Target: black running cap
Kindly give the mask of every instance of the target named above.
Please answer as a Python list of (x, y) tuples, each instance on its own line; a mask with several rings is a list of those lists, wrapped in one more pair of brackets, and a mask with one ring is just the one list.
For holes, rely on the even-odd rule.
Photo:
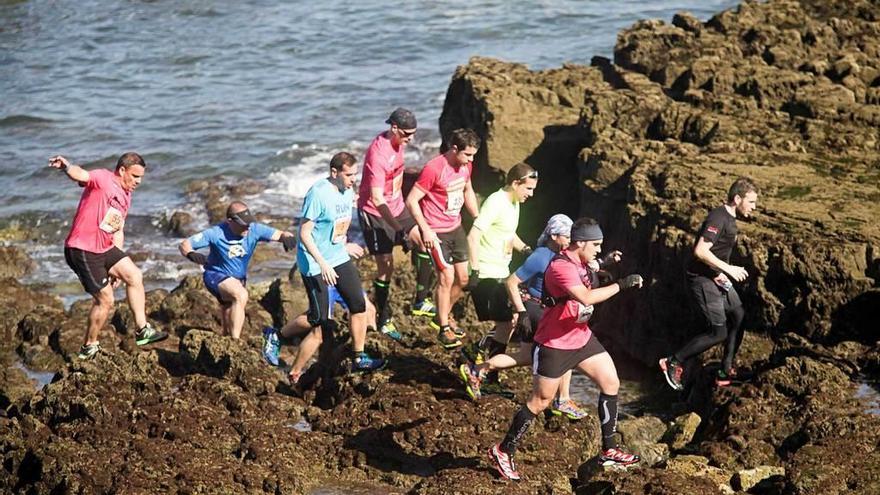
[(581, 224), (573, 227), (571, 231), (571, 241), (591, 241), (600, 240), (604, 237), (601, 229), (598, 224)]
[(385, 123), (397, 125), (398, 128), (403, 129), (417, 129), (417, 121), (414, 113), (409, 110), (402, 107), (399, 107), (394, 110), (386, 121)]

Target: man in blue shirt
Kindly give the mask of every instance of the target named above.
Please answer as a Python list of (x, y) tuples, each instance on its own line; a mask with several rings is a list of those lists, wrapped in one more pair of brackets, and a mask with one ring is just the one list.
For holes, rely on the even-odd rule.
[(348, 152), (340, 152), (331, 157), (329, 178), (319, 180), (307, 192), (303, 204), (297, 249), (297, 262), (309, 300), (308, 322), (313, 327), (301, 343), (290, 372), (291, 385), (296, 386), (307, 362), (321, 346), (319, 361), (330, 353), (333, 342), (332, 308), (329, 297), (329, 287), (333, 285), (349, 309), (353, 352), (352, 372), (372, 372), (385, 366), (385, 360), (370, 357), (364, 350), (367, 325), (366, 304), (359, 274), (351, 257), (361, 257), (364, 253), (363, 248), (356, 244), (347, 242), (347, 233), (351, 222), (354, 197), (352, 187), (358, 172), (357, 160)]
[[(203, 279), (206, 287), (218, 300), (222, 306), (221, 319), (224, 333), (238, 340), (243, 326), (248, 295), (246, 284), (248, 264), (259, 241), (281, 241), (287, 250), (293, 248), (295, 239), (292, 233), (278, 230), (261, 223), (257, 223), (244, 202), (234, 201), (228, 206), (225, 221), (196, 234), (182, 241), (179, 246), (180, 253), (193, 262), (204, 266)], [(208, 257), (196, 250), (209, 246), (210, 250)]]

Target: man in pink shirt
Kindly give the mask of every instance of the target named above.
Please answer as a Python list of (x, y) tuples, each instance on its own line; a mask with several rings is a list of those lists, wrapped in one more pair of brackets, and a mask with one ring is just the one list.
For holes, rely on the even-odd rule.
[(472, 162), (480, 144), (480, 137), (471, 129), (458, 129), (452, 132), (448, 140), (449, 146), (447, 151), (431, 160), (424, 166), (415, 185), (407, 197), (406, 203), (421, 232), (421, 239), (426, 249), (431, 253), (435, 266), (439, 273), (439, 283), (437, 289), (437, 314), (431, 322), (432, 328), (438, 329), (438, 339), (445, 348), (450, 349), (460, 346), (463, 334), (459, 329), (450, 327), (449, 314), (453, 304), (461, 297), (463, 288), (468, 282), (467, 264), (468, 258), (468, 241), (461, 223), (461, 208), (465, 207), (474, 219), (478, 214), (478, 206), (471, 182)]
[(100, 351), (99, 332), (105, 323), (114, 303), (113, 288), (121, 281), (126, 284), (127, 298), (137, 326), (136, 343), (141, 346), (167, 338), (167, 333), (155, 329), (146, 321), (144, 285), (141, 272), (122, 249), (124, 237), (123, 229), (131, 201), (131, 193), (140, 184), (145, 173), (146, 164), (140, 155), (129, 151), (119, 158), (114, 173), (104, 169), (88, 171), (77, 165), (72, 165), (64, 156), (55, 156), (49, 160), (49, 166), (62, 171), (72, 180), (84, 188), (69, 234), (65, 242), (65, 258), (68, 264), (77, 275), (84, 288), (93, 298), (85, 341), (78, 354), (79, 359), (90, 359)]
[(542, 303), (547, 307), (540, 321), (534, 339), (536, 346), (533, 352), (533, 390), (529, 399), (517, 412), (503, 441), (489, 449), (489, 455), (502, 477), (516, 481), (520, 478), (513, 461), (515, 450), (537, 416), (547, 408), (555, 396), (562, 377), (569, 371), (576, 368), (593, 380), (600, 390), (598, 409), (602, 436), (602, 450), (597, 460), (604, 465), (629, 465), (640, 461), (639, 456), (625, 451), (616, 443), (618, 377), (612, 359), (589, 328), (588, 321), (593, 311), (593, 305), (605, 301), (624, 289), (642, 286), (641, 275), (629, 275), (610, 285), (599, 288), (592, 288), (590, 263), (596, 261), (604, 237), (597, 222), (589, 218), (580, 218), (571, 228), (571, 244), (552, 259), (544, 275)]
[[(416, 117), (411, 111), (404, 108), (396, 108), (385, 122), (391, 125), (388, 130), (381, 133), (372, 141), (365, 155), (362, 179), (359, 188), (357, 204), (359, 219), (368, 251), (373, 255), (377, 266), (377, 274), (373, 284), (373, 290), (377, 312), (377, 323), (382, 334), (399, 341), (402, 337), (391, 318), (391, 309), (388, 304), (391, 280), (394, 270), (392, 251), (395, 245), (407, 246), (407, 240), (416, 223), (405, 206), (402, 191), (404, 172), (404, 153), (406, 145), (413, 139), (417, 129)], [(433, 305), (422, 297), (413, 303), (413, 314), (424, 314), (427, 310), (433, 315)], [(428, 265), (426, 273), (427, 281), (420, 280), (419, 285), (429, 287), (432, 271)], [(419, 264), (415, 252), (414, 259)]]

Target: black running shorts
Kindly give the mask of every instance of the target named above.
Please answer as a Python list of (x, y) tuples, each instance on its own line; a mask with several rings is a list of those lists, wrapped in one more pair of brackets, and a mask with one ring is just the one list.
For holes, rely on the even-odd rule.
[[(353, 261), (349, 260), (333, 268), (337, 275), (336, 290), (352, 314), (362, 313), (366, 311), (366, 305), (359, 275)], [(319, 273), (318, 275), (312, 276), (302, 275), (304, 286), (306, 290), (309, 302), (309, 309), (307, 315), (309, 324), (314, 327), (322, 324), (333, 319), (331, 302), (328, 287)]]
[(109, 270), (117, 263), (129, 255), (114, 246), (104, 253), (94, 253), (71, 247), (65, 247), (64, 253), (66, 262), (78, 277), (86, 292), (94, 296), (109, 284)]
[(508, 322), (512, 320), (513, 316), (505, 284), (503, 279), (480, 279), (477, 285), (471, 293), (474, 305), (479, 321)]
[[(395, 246), (396, 231), (387, 223), (383, 217), (373, 215), (361, 209), (358, 209), (360, 224), (369, 253), (373, 255), (390, 254)], [(396, 217), (397, 222), (401, 225), (403, 231), (408, 234), (416, 224), (411, 216), (408, 209), (404, 208), (400, 214)]]
[(726, 291), (721, 288), (711, 279), (704, 276), (688, 273), (688, 279), (691, 291), (692, 299), (698, 308), (708, 326), (717, 326), (726, 327), (727, 323), (726, 313), (732, 309), (743, 305), (736, 290), (732, 287)]
[(449, 264), (454, 264), (468, 261), (468, 244), (466, 235), (463, 227), (459, 225), (456, 229), (446, 233), (437, 233), (437, 236), (440, 240), (440, 250), (445, 261)]
[(566, 372), (575, 368), (586, 359), (605, 352), (604, 348), (594, 333), (585, 345), (579, 349), (569, 350), (556, 349), (543, 346), (539, 344), (533, 350), (533, 374), (543, 377), (554, 379), (563, 376)]

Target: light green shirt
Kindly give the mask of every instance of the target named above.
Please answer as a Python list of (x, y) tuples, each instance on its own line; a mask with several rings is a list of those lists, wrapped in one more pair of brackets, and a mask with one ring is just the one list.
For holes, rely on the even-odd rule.
[(508, 192), (500, 189), (489, 196), (481, 206), (478, 217), (474, 222), (473, 226), (479, 228), (481, 232), (479, 241), (478, 264), (480, 278), (492, 278), (496, 279), (505, 278), (509, 275), (509, 264), (511, 260), (513, 248), (513, 242), (518, 224), (520, 204), (510, 199)]

